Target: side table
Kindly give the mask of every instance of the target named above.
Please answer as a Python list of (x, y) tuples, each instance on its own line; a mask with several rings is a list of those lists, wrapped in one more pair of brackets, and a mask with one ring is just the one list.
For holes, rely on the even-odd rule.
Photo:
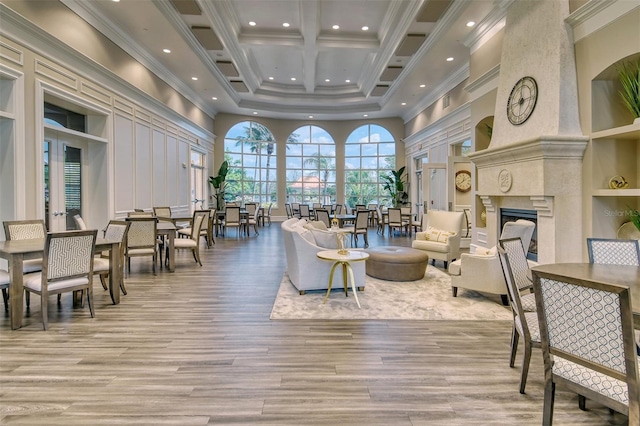
[(323, 302), (324, 304), (328, 298), (332, 288), (332, 284), (335, 271), (338, 265), (342, 265), (343, 283), (346, 297), (348, 297), (348, 283), (347, 272), (351, 282), (352, 290), (357, 303), (358, 307), (361, 308), (357, 295), (357, 290), (355, 286), (355, 281), (353, 271), (350, 262), (365, 261), (369, 258), (369, 254), (363, 251), (345, 250), (346, 254), (342, 254), (337, 250), (325, 250), (317, 253), (318, 258), (334, 262), (330, 272), (329, 283), (326, 295)]

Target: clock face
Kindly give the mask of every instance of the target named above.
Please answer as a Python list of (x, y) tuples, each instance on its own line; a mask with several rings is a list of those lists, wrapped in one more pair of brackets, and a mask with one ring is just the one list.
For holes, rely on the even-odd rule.
[(455, 181), (456, 189), (461, 192), (468, 192), (471, 188), (471, 177), (470, 172), (465, 170), (461, 170), (456, 173), (455, 177)]
[(531, 77), (523, 77), (515, 84), (508, 99), (507, 108), (507, 116), (510, 122), (515, 125), (521, 125), (530, 117), (536, 105), (538, 90), (536, 81)]

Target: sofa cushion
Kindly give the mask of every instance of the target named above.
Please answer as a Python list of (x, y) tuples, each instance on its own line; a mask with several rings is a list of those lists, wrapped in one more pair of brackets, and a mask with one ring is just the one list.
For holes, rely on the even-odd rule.
[(318, 229), (311, 229), (311, 232), (315, 239), (315, 244), (320, 247), (330, 249), (337, 249), (337, 238), (336, 233), (329, 231), (325, 231)]
[(419, 240), (415, 239), (412, 243), (412, 247), (417, 249), (426, 250), (434, 252), (447, 253), (449, 252), (449, 245), (437, 241)]
[(327, 227), (324, 222), (320, 221), (309, 221), (305, 226), (305, 228), (310, 230), (317, 229), (326, 231)]

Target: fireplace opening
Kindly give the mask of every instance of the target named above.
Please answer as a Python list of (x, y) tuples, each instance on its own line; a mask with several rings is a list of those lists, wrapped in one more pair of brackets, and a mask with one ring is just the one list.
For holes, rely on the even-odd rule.
[(527, 258), (533, 261), (537, 261), (538, 257), (537, 246), (537, 211), (532, 210), (501, 208), (500, 213), (501, 222), (500, 226), (500, 230), (502, 229), (505, 223), (515, 221), (519, 219), (525, 219), (534, 222), (536, 225), (534, 229), (530, 244), (527, 251)]

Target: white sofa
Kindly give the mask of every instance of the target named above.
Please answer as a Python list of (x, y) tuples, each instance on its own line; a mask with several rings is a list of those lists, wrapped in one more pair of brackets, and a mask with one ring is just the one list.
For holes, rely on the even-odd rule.
[[(507, 289), (502, 268), (498, 256), (496, 246), (489, 249), (472, 245), (469, 253), (463, 253), (460, 258), (449, 265), (448, 271), (451, 276), (452, 293), (455, 298), (459, 287), (482, 292), (501, 295), (503, 304), (508, 305)], [(535, 224), (527, 220), (520, 219), (513, 222), (507, 222), (503, 227), (500, 239), (521, 237), (524, 247), (528, 248), (535, 228)]]
[(416, 239), (412, 241), (412, 248), (423, 250), (427, 252), (433, 264), (435, 260), (442, 260), (446, 270), (448, 261), (456, 259), (460, 257), (460, 242), (464, 216), (464, 212), (457, 212), (430, 210), (423, 217), (423, 231), (416, 233)]
[[(307, 224), (306, 220), (301, 220), (297, 218), (291, 218), (282, 223), (282, 227), (288, 274), (293, 285), (302, 294), (310, 290), (324, 290), (328, 289), (330, 271), (333, 263), (329, 261), (319, 259), (316, 254), (320, 251), (336, 248), (335, 237), (331, 238), (329, 234), (307, 230), (301, 224)], [(366, 275), (365, 262), (354, 262), (352, 266), (356, 288), (364, 289)], [(342, 268), (336, 268), (333, 281), (333, 289), (343, 289), (343, 281)], [(316, 238), (312, 234), (316, 234), (318, 242), (316, 244)]]

